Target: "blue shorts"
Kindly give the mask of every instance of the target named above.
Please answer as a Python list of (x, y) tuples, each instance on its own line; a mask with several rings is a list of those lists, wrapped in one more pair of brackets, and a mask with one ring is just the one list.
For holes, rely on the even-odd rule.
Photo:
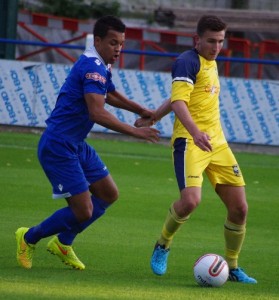
[(51, 184), (53, 189), (53, 199), (65, 198), (85, 192), (89, 189), (89, 185), (107, 176), (109, 172), (107, 168), (94, 149), (85, 142), (73, 143), (50, 135), (45, 131), (40, 140), (38, 147), (38, 157), (43, 169)]

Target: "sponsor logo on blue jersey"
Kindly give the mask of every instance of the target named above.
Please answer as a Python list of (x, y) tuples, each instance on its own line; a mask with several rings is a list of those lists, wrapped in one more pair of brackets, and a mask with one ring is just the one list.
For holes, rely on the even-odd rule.
[(91, 79), (95, 81), (99, 81), (104, 84), (106, 83), (106, 78), (99, 74), (100, 73), (95, 72), (93, 73), (86, 73), (85, 77), (87, 78), (85, 79)]

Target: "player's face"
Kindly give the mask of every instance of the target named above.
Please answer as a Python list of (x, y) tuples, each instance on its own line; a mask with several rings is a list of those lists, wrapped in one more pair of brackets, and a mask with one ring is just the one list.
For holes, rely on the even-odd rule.
[(120, 52), (122, 48), (125, 38), (125, 34), (113, 30), (109, 30), (107, 35), (102, 40), (100, 37), (96, 37), (94, 43), (95, 47), (99, 54), (103, 59), (106, 64), (114, 64), (120, 56)]
[(224, 41), (225, 37), (225, 30), (218, 32), (208, 30), (201, 36), (197, 36), (196, 41), (196, 48), (201, 56), (210, 61), (216, 59), (223, 46)]

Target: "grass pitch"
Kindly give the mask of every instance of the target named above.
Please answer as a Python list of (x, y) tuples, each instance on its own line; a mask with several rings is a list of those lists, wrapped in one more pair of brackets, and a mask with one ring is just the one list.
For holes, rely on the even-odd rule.
[(169, 206), (179, 196), (171, 163), (171, 152), (169, 146), (133, 142), (94, 140), (89, 141), (98, 151), (110, 170), (120, 190), (120, 200), (108, 210), (105, 216), (96, 222), (76, 239), (74, 249), (86, 266), (85, 271), (75, 271), (64, 265), (54, 256), (50, 255), (46, 250), (47, 239), (40, 241), (37, 246), (32, 269), (26, 270), (19, 267), (16, 261), (16, 246), (14, 232), (18, 227), (35, 225), (64, 205), (64, 200), (51, 200), (51, 187), (38, 162), (36, 152), (39, 135), (1, 132), (0, 137), (0, 197), (1, 201), (0, 216), (1, 224), (0, 239), (1, 243), (0, 262), (0, 299), (11, 299), (125, 299), (134, 300), (227, 299), (279, 299), (278, 274), (279, 265), (278, 260), (279, 241), (278, 236), (278, 192), (279, 156), (242, 153), (236, 154), (246, 181), (249, 210), (247, 234), (240, 259), (240, 266), (259, 281), (257, 285), (247, 285), (228, 282), (221, 288), (200, 288), (194, 281), (192, 268), (195, 260), (202, 254), (212, 252), (223, 255), (223, 224), (226, 211), (205, 178), (202, 203), (189, 220), (176, 235), (172, 247), (167, 275), (160, 277), (153, 275), (148, 265), (155, 241), (159, 234)]

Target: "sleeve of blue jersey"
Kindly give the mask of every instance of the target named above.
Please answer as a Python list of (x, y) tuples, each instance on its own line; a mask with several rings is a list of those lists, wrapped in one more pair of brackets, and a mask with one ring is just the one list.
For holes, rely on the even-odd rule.
[(97, 58), (87, 58), (80, 67), (80, 73), (82, 78), (84, 94), (89, 93), (95, 93), (105, 95), (107, 91), (108, 84), (108, 80), (107, 71), (105, 67), (102, 63), (100, 65), (99, 62), (101, 62), (95, 59)]

